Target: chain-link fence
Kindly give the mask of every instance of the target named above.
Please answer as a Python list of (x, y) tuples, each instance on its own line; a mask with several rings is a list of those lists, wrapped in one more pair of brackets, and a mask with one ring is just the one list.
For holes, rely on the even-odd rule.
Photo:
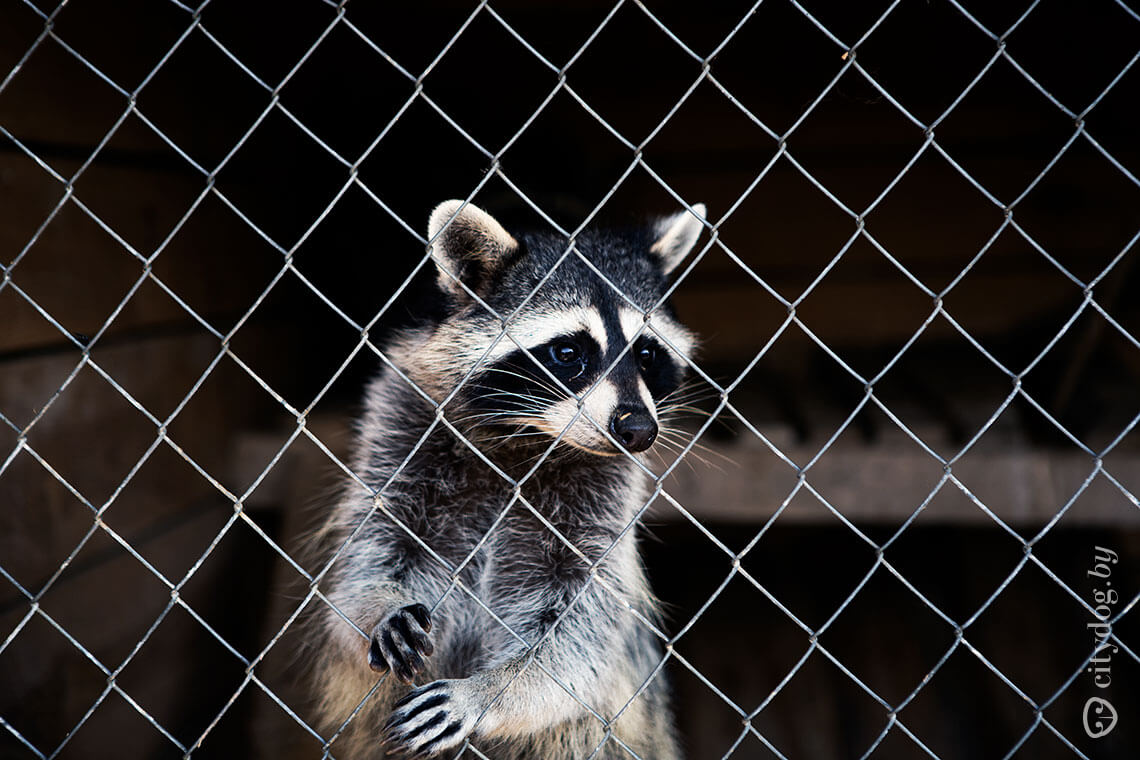
[[(654, 590), (668, 602), (664, 625), (636, 614), (665, 652), (645, 683), (609, 716), (560, 683), (607, 732), (594, 752), (632, 751), (609, 729), (653, 680), (670, 672), (685, 745), (698, 757), (1130, 757), (1138, 744), (1130, 721), (1140, 660), (1128, 628), (1137, 599), (1138, 314), (1128, 286), (1140, 231), (1134, 127), (1140, 16), (1124, 2), (973, 7), (951, 0), (921, 23), (911, 2), (856, 9), (769, 0), (737, 9), (590, 3), (577, 10), (486, 2), (397, 11), (330, 2), (235, 10), (232, 4), (23, 2), (6, 6), (0, 102), (4, 205), (0, 332), (4, 612), (0, 668), (4, 757), (202, 755), (338, 756), (339, 730), (319, 732), (291, 661), (304, 611), (327, 604), (329, 560), (315, 565), (297, 551), (306, 516), (292, 506), (333, 492), (347, 478), (377, 497), (368, 519), (385, 514), (385, 487), (351, 468), (346, 430), (365, 378), (377, 368), (396, 374), (384, 337), (435, 299), (426, 213), (452, 195), (555, 232), (567, 241), (559, 259), (583, 262), (632, 308), (652, 317), (578, 251), (579, 237), (615, 211), (674, 212), (708, 202), (701, 240), (667, 287), (708, 344), (687, 368), (706, 393), (699, 416), (657, 459), (635, 459), (651, 490), (614, 544), (646, 522), (662, 539), (646, 548)], [(531, 513), (572, 554), (598, 566), (521, 495), (553, 447), (522, 478), (505, 473), (453, 423), (449, 403), (474, 370), (442, 400), (420, 389), (445, 427), (510, 486), (510, 511)], [(493, 538), (494, 526), (450, 573), (448, 594), (468, 597), (505, 628), (500, 612), (459, 580), (462, 568)], [(504, 326), (494, 343), (515, 341), (512, 318), (483, 304)], [(495, 757), (475, 740), (452, 756)], [(933, 390), (915, 377), (928, 371), (950, 380)], [(932, 265), (913, 250), (952, 250)], [(941, 682), (952, 696), (922, 706)], [(892, 382), (930, 397), (913, 404)], [(222, 674), (195, 692), (202, 670)], [(1009, 118), (1030, 122), (1028, 143)]]

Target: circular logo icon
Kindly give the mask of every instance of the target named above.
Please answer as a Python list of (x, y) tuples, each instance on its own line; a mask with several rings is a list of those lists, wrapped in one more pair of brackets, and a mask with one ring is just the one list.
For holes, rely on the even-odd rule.
[(1100, 738), (1110, 733), (1117, 723), (1117, 712), (1110, 702), (1100, 697), (1091, 697), (1086, 701), (1083, 712), (1084, 729), (1090, 738)]

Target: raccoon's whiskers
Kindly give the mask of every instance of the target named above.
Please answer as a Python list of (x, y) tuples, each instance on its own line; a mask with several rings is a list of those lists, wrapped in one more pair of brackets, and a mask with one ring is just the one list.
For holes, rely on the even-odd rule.
[(534, 395), (520, 392), (497, 389), (493, 389), (482, 398), (490, 398), (498, 397), (509, 398), (517, 398), (537, 404), (549, 404), (549, 399)]
[[(654, 447), (650, 449), (645, 453), (655, 458), (659, 466), (663, 468), (676, 461), (677, 456), (683, 448), (676, 442), (672, 441), (667, 437), (659, 435), (658, 439)], [(685, 457), (684, 464), (691, 471), (696, 472), (696, 468), (689, 457)], [(672, 460), (667, 458), (667, 454), (675, 455)], [(696, 458), (701, 459), (698, 455)]]
[(677, 403), (692, 403), (718, 397), (722, 395), (702, 380), (695, 381), (691, 380), (683, 383), (675, 389), (661, 398), (657, 405), (662, 406), (667, 406)]
[(499, 367), (491, 367), (487, 369), (487, 373), (495, 372), (527, 381), (532, 383), (558, 397), (566, 396), (566, 392), (556, 387), (550, 383), (549, 379), (536, 375), (525, 375), (519, 372)]
[(472, 413), (452, 420), (454, 425), (465, 425), (474, 422), (470, 427), (474, 428), (498, 422), (519, 424), (519, 418), (538, 415), (542, 410), (538, 408), (516, 408), (512, 409), (496, 410)]
[(682, 457), (678, 450), (676, 444), (663, 446), (666, 450), (676, 455), (671, 461), (667, 461), (663, 453), (657, 452), (662, 465), (668, 465), (680, 458), (684, 466), (694, 473), (698, 472), (697, 465), (694, 464), (693, 459), (695, 459), (703, 465), (715, 469), (722, 469), (709, 462), (701, 456), (690, 451)]
[(677, 428), (662, 426), (659, 431), (659, 438), (672, 445), (677, 447), (679, 453), (683, 452), (683, 456), (695, 458), (702, 463), (724, 473), (724, 468), (700, 454), (695, 453), (696, 449), (712, 457), (716, 457), (730, 464), (736, 464), (730, 457), (700, 442), (692, 440), (689, 432)]
[(693, 394), (675, 395), (670, 395), (662, 398), (658, 403), (658, 407), (663, 409), (680, 408), (688, 409), (708, 414), (712, 413), (696, 406), (697, 403), (713, 398), (717, 397), (718, 394), (712, 393), (691, 393)]
[(689, 407), (671, 406), (659, 411), (659, 420), (672, 421), (689, 416), (707, 418), (712, 416), (711, 412), (705, 410)]
[[(523, 460), (520, 464), (526, 466), (540, 459), (545, 462), (557, 462), (567, 458), (574, 449), (568, 445), (559, 445), (552, 448), (548, 447), (544, 448), (539, 452)], [(549, 434), (542, 433), (544, 436)]]
[(494, 451), (501, 448), (510, 442), (522, 438), (547, 436), (544, 431), (536, 430), (526, 430), (524, 425), (519, 427), (521, 428), (512, 432), (489, 437), (483, 440), (491, 444), (485, 448), (487, 452)]

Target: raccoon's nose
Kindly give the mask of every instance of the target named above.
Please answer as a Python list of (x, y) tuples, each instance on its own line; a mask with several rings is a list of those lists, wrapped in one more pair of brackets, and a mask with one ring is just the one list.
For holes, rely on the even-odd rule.
[(632, 452), (639, 452), (648, 449), (654, 441), (658, 432), (658, 426), (648, 411), (643, 408), (619, 408), (612, 419), (610, 425), (612, 434), (624, 448)]

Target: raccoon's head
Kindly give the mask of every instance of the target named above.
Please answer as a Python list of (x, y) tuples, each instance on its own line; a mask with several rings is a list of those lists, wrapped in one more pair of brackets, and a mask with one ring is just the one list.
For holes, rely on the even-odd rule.
[(448, 200), (431, 214), (428, 232), (440, 285), (452, 304), (447, 317), (422, 339), (402, 352), (407, 373), (439, 402), (450, 397), (444, 411), (466, 435), (509, 443), (557, 440), (578, 449), (601, 455), (646, 451), (659, 435), (660, 416), (681, 384), (695, 340), (663, 302), (667, 277), (691, 251), (703, 226), (703, 204), (632, 232), (582, 232), (568, 254), (569, 241), (556, 235), (511, 235), (493, 217), (469, 203)]

